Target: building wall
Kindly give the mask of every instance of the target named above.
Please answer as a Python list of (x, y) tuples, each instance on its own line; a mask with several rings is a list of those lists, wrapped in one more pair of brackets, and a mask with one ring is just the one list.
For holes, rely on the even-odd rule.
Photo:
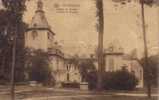
[(67, 70), (65, 66), (65, 59), (56, 55), (51, 55), (53, 56), (50, 56), (51, 61), (50, 62), (50, 66), (52, 70), (53, 74), (54, 77), (57, 83), (64, 82), (67, 80)]
[(105, 59), (104, 57), (105, 63), (105, 71), (107, 72), (112, 71), (110, 72), (115, 71), (121, 69), (120, 66), (122, 66), (123, 62), (122, 64), (123, 60), (122, 62), (122, 55), (106, 55)]
[(73, 64), (71, 64), (71, 67), (69, 71), (68, 71), (70, 78), (69, 82), (70, 81), (72, 82), (76, 82), (80, 83), (81, 81), (81, 76), (78, 68), (76, 68), (78, 67)]
[(32, 30), (25, 33), (25, 47), (31, 48), (34, 49), (40, 49), (46, 51), (47, 51), (48, 45), (48, 35), (46, 30)]
[(49, 37), (49, 32), (45, 30), (38, 30), (40, 31), (36, 30), (37, 31), (33, 30), (30, 30), (32, 31), (28, 31), (25, 35), (25, 47), (31, 48), (31, 49), (35, 50), (39, 49), (43, 50), (47, 52), (49, 52), (49, 49), (47, 48), (52, 48), (53, 46), (53, 49), (51, 49), (50, 58), (50, 66), (52, 70), (52, 74), (54, 77), (56, 81), (56, 83), (66, 82), (67, 80), (67, 73), (68, 73), (70, 77), (70, 81), (73, 82), (81, 82), (81, 77), (78, 69), (75, 68), (75, 65), (72, 64), (71, 67), (72, 68), (68, 71), (66, 67), (67, 67), (67, 62), (65, 58), (64, 59), (63, 54), (57, 47), (56, 49), (57, 45), (53, 44), (51, 44), (53, 41), (53, 36), (51, 37)]
[(137, 86), (139, 88), (144, 86), (143, 72), (143, 68), (142, 67), (139, 63), (138, 61), (134, 60), (132, 60), (131, 63), (131, 71), (134, 72), (135, 76), (138, 78), (139, 82)]

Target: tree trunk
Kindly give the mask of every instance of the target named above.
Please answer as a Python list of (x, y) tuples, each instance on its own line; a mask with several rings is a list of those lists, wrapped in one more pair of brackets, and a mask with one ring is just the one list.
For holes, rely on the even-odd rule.
[(144, 54), (145, 58), (144, 65), (145, 63), (144, 67), (146, 68), (146, 73), (145, 71), (146, 75), (146, 80), (147, 84), (146, 82), (147, 90), (147, 94), (148, 98), (151, 98), (151, 84), (150, 79), (151, 81), (150, 76), (150, 71), (148, 67), (149, 67), (148, 64), (149, 66), (148, 59), (148, 51), (147, 42), (146, 35), (145, 20), (145, 13), (144, 9), (145, 11), (144, 6), (144, 0), (141, 0), (141, 7), (142, 21), (143, 36), (144, 48)]
[(6, 57), (4, 57), (7, 55), (4, 55), (3, 57), (2, 55), (2, 59), (1, 70), (1, 75), (4, 76), (5, 67), (5, 63)]
[[(15, 100), (15, 70), (16, 56), (16, 51), (17, 37), (17, 26), (16, 24), (15, 31), (13, 39), (13, 43), (12, 54), (12, 60), (11, 73), (11, 100)], [(17, 22), (17, 24), (18, 24), (18, 23)]]
[(102, 76), (104, 70), (103, 61), (103, 41), (104, 27), (104, 21), (103, 6), (103, 0), (98, 0), (96, 1), (97, 9), (97, 17), (99, 18), (98, 22), (99, 20), (98, 24), (99, 23), (98, 38), (98, 73), (97, 88), (98, 90), (102, 90), (103, 85), (102, 84), (102, 78), (103, 74)]

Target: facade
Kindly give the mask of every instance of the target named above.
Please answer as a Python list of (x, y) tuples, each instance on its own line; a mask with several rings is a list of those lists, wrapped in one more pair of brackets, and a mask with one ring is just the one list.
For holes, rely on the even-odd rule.
[(45, 16), (45, 12), (43, 10), (43, 3), (40, 1), (38, 1), (37, 7), (37, 11), (36, 9), (35, 14), (33, 18), (32, 17), (32, 21), (31, 24), (30, 24), (28, 29), (25, 35), (25, 47), (31, 48), (34, 49), (40, 49), (45, 51), (49, 50), (47, 49), (52, 45), (49, 45), (50, 43), (54, 41), (54, 35), (55, 35), (53, 31), (51, 29), (49, 25)]
[(51, 70), (52, 68), (52, 73), (57, 83), (61, 82), (66, 80), (65, 76), (66, 76), (65, 62), (64, 55), (60, 49), (58, 44), (56, 43), (58, 42), (54, 42), (54, 36), (55, 34), (51, 29), (49, 25), (45, 16), (45, 12), (43, 10), (43, 4), (41, 0), (39, 0), (37, 3), (37, 10), (35, 11), (35, 15), (33, 16), (31, 24), (30, 24), (28, 29), (26, 33), (25, 34), (25, 47), (30, 49), (33, 50), (37, 50), (39, 49), (49, 53), (49, 57), (51, 61), (50, 64)]
[(80, 83), (81, 81), (81, 76), (80, 72), (78, 68), (78, 64), (76, 65), (73, 61), (72, 56), (71, 58), (67, 58), (66, 61), (67, 75), (67, 82), (75, 82)]
[(58, 87), (62, 85), (60, 84), (63, 82), (80, 82), (80, 74), (78, 70), (79, 69), (76, 69), (74, 64), (69, 62), (72, 60), (70, 58), (66, 58), (64, 54), (61, 49), (60, 45), (56, 42), (54, 40), (55, 33), (52, 31), (50, 26), (49, 25), (45, 16), (45, 12), (43, 10), (43, 2), (40, 0), (38, 0), (37, 5), (37, 10), (35, 11), (35, 15), (33, 16), (31, 24), (30, 24), (28, 29), (26, 33), (25, 34), (25, 47), (30, 49), (33, 50), (42, 50), (46, 52), (48, 52), (50, 60), (50, 66), (52, 70), (52, 75), (54, 76), (56, 83), (56, 84)]
[(106, 65), (105, 69), (106, 73), (108, 71), (114, 71), (122, 69), (121, 68), (122, 65), (123, 67), (123, 59), (122, 58), (124, 54), (123, 53), (122, 49), (120, 47), (119, 49), (115, 48), (111, 45), (105, 52), (104, 57), (105, 67)]
[(57, 84), (58, 82), (58, 84), (62, 82), (66, 81), (66, 74), (67, 70), (65, 66), (67, 65), (65, 65), (65, 61), (64, 54), (58, 49), (51, 49), (53, 50), (49, 50), (50, 62), (50, 66), (52, 70), (52, 74), (54, 77), (56, 81)]

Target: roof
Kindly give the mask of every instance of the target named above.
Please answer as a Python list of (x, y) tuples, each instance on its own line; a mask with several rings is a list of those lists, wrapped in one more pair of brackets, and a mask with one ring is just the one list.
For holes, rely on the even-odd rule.
[(35, 29), (40, 30), (46, 30), (50, 31), (54, 36), (54, 32), (52, 32), (47, 20), (45, 16), (45, 12), (43, 10), (43, 4), (41, 0), (39, 0), (37, 3), (37, 10), (35, 11), (35, 15), (33, 17), (30, 26), (29, 24), (29, 29), (28, 30), (34, 29), (35, 31)]
[(32, 17), (32, 21), (29, 27), (30, 28), (50, 28), (50, 26), (49, 26), (46, 18), (43, 11), (36, 11), (36, 12), (33, 18)]
[(109, 44), (107, 49), (104, 50), (104, 54), (107, 55), (121, 55), (125, 52), (124, 51), (120, 44), (118, 40), (114, 40), (113, 42)]

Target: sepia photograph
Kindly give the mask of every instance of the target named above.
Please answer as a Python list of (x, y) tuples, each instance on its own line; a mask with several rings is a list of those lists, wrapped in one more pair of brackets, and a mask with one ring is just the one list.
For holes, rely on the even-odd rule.
[(158, 72), (159, 68), (159, 0), (0, 0), (0, 100), (158, 100), (159, 94), (158, 82), (159, 82)]

